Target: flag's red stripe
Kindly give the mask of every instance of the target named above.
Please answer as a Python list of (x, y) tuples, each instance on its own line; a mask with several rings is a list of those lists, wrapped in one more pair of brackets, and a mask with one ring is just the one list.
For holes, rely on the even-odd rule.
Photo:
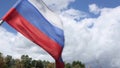
[(58, 60), (60, 58), (62, 50), (62, 47), (53, 40), (51, 39), (41, 31), (28, 22), (28, 21), (17, 12), (16, 9), (12, 8), (8, 13), (9, 14), (7, 14), (3, 17), (3, 21), (4, 20), (13, 27), (21, 33), (32, 41), (37, 44), (44, 49), (49, 53), (51, 54), (51, 57), (52, 55), (54, 59)]
[(64, 68), (65, 64), (64, 66), (64, 63), (59, 60), (56, 60), (56, 68)]

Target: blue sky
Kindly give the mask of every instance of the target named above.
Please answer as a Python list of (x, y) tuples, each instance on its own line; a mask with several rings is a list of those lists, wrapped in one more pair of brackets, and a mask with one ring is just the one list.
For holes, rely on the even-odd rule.
[[(86, 12), (90, 11), (87, 9), (89, 9), (88, 5), (95, 3), (96, 4), (100, 7), (102, 8), (103, 7), (113, 8), (120, 5), (120, 1), (118, 0), (110, 0), (112, 1), (108, 0), (75, 0), (75, 2), (71, 2), (73, 3), (69, 4), (69, 8), (73, 8), (76, 9)], [(0, 9), (1, 13), (0, 11), (0, 17), (1, 17), (14, 5), (17, 0), (0, 0)]]
[[(58, 14), (63, 22), (65, 35), (65, 39), (66, 39), (65, 43), (65, 47), (63, 53), (63, 60), (66, 62), (71, 62), (75, 60), (79, 60), (86, 64), (86, 66), (94, 68), (101, 68), (99, 67), (106, 68), (120, 68), (120, 43), (120, 18), (120, 0), (44, 0), (44, 1), (49, 7), (52, 10)], [(17, 32), (7, 24), (5, 22), (0, 29), (0, 39), (0, 45), (4, 45), (5, 46), (0, 46), (0, 52), (2, 52), (6, 55), (8, 54), (13, 56), (14, 58), (18, 58), (23, 54), (27, 54), (31, 56), (33, 58), (38, 59), (42, 58), (43, 60), (45, 59), (53, 62), (54, 61), (44, 50), (40, 48)], [(14, 5), (15, 1), (16, 0), (0, 0), (0, 18)]]
[[(2, 18), (2, 15), (3, 17), (14, 4), (17, 0), (16, 1), (14, 0), (0, 0), (0, 18)], [(4, 23), (2, 26), (6, 28), (7, 30), (8, 28), (8, 31), (16, 33), (14, 32), (17, 32), (8, 25), (9, 24)]]
[(120, 5), (120, 1), (118, 0), (110, 0), (112, 1), (108, 0), (76, 0), (76, 1), (70, 4), (70, 8), (71, 7), (81, 10), (88, 12), (88, 7), (89, 9), (88, 5), (91, 4), (95, 3), (96, 4), (102, 8), (102, 7), (106, 7), (113, 8)]

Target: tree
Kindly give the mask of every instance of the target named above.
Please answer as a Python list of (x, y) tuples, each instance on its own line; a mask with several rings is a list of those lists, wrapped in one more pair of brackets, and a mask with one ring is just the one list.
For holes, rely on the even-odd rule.
[(3, 55), (2, 54), (1, 52), (0, 55), (0, 68), (6, 68), (6, 66)]
[(36, 68), (44, 68), (43, 64), (41, 60), (38, 60), (36, 64)]
[[(21, 59), (13, 59), (12, 56), (8, 55), (5, 57), (1, 54), (3, 53), (0, 53), (0, 68), (55, 68), (55, 63), (52, 63), (48, 61), (35, 60), (31, 60), (33, 59), (31, 58), (27, 55), (23, 55), (22, 54)], [(85, 65), (79, 61), (75, 61), (71, 64), (69, 63), (65, 64), (65, 68), (85, 68)]]
[(8, 55), (5, 57), (5, 61), (7, 68), (11, 68), (13, 63), (12, 62), (12, 56)]
[(15, 64), (13, 68), (25, 68), (21, 61), (18, 59), (16, 59), (15, 62)]
[(70, 63), (66, 63), (68, 64), (65, 64), (65, 68), (72, 68), (71, 64)]
[(30, 59), (28, 55), (22, 55), (21, 57), (21, 61), (24, 66), (24, 68), (30, 68), (31, 67), (31, 63), (32, 59), (31, 57)]
[(51, 63), (49, 62), (47, 66), (47, 68), (54, 68), (54, 66), (55, 68), (54, 63)]
[(34, 59), (31, 63), (32, 68), (33, 67), (36, 67), (37, 61), (35, 60)]
[(83, 64), (79, 61), (73, 61), (72, 66), (72, 68), (85, 68), (85, 65)]
[(50, 62), (49, 61), (45, 61), (45, 60), (41, 63), (43, 63), (44, 68), (48, 68), (47, 67)]

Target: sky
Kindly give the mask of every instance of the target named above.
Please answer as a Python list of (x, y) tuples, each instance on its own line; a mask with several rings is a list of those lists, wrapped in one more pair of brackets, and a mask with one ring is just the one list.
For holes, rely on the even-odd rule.
[[(50, 9), (60, 16), (60, 17), (63, 22), (65, 37), (65, 45), (62, 56), (64, 61), (66, 62), (70, 62), (70, 63), (75, 60), (79, 60), (86, 65), (86, 68), (90, 68), (88, 67), (95, 68), (120, 68), (120, 0), (44, 0), (44, 1)], [(48, 60), (52, 62), (54, 61), (52, 57), (41, 48), (36, 45), (26, 38), (12, 28), (5, 22), (4, 23), (0, 28), (0, 52), (1, 52), (5, 55), (11, 55), (15, 58), (20, 58), (21, 55), (26, 54), (35, 59), (39, 59)], [(9, 9), (14, 5), (17, 0), (0, 0), (0, 18), (2, 18)]]

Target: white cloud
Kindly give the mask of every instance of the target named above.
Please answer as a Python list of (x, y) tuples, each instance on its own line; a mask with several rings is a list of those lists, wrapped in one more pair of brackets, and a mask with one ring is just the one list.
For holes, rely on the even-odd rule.
[(79, 21), (84, 18), (88, 17), (90, 16), (86, 13), (72, 8), (71, 9), (65, 10), (60, 14), (63, 15), (69, 19), (70, 19), (74, 20)]
[[(66, 44), (63, 54), (64, 60), (68, 62), (75, 60), (80, 60), (93, 68), (99, 67), (102, 66), (104, 68), (120, 68), (119, 66), (120, 52), (119, 54), (120, 46), (120, 41), (119, 43), (120, 37), (119, 39), (120, 33), (120, 5), (119, 7), (113, 8), (104, 8), (100, 9), (101, 11), (100, 16), (97, 18), (88, 18), (84, 19), (81, 21), (75, 21), (72, 17), (68, 17), (65, 15), (61, 15), (61, 17), (64, 23), (65, 30)], [(87, 27), (90, 25), (92, 25), (90, 24), (94, 25), (90, 28)], [(77, 18), (77, 15), (76, 16)]]
[(74, 0), (43, 0), (49, 7), (50, 8), (54, 10), (55, 11), (59, 11), (67, 8), (70, 3), (76, 1)]
[(96, 4), (93, 4), (89, 5), (89, 10), (91, 13), (98, 14), (100, 13), (100, 9)]
[(41, 48), (33, 43), (29, 40), (23, 36), (19, 33), (16, 34), (16, 35), (7, 31), (7, 30), (2, 27), (0, 27), (0, 39), (1, 37), (0, 42), (0, 46), (1, 44), (0, 48), (0, 52), (1, 52), (5, 55), (11, 55), (15, 58), (20, 58), (22, 54), (23, 55), (26, 54), (35, 59), (36, 59), (47, 60), (45, 59), (52, 61), (53, 61), (52, 57), (46, 52)]
[[(10, 49), (12, 47), (8, 46), (10, 42), (11, 43), (10, 39), (11, 40), (12, 40), (14, 36), (14, 35), (6, 31), (4, 28), (0, 27), (0, 51), (6, 53), (4, 54), (9, 54), (11, 52)], [(7, 46), (6, 47), (6, 45), (7, 45)]]

